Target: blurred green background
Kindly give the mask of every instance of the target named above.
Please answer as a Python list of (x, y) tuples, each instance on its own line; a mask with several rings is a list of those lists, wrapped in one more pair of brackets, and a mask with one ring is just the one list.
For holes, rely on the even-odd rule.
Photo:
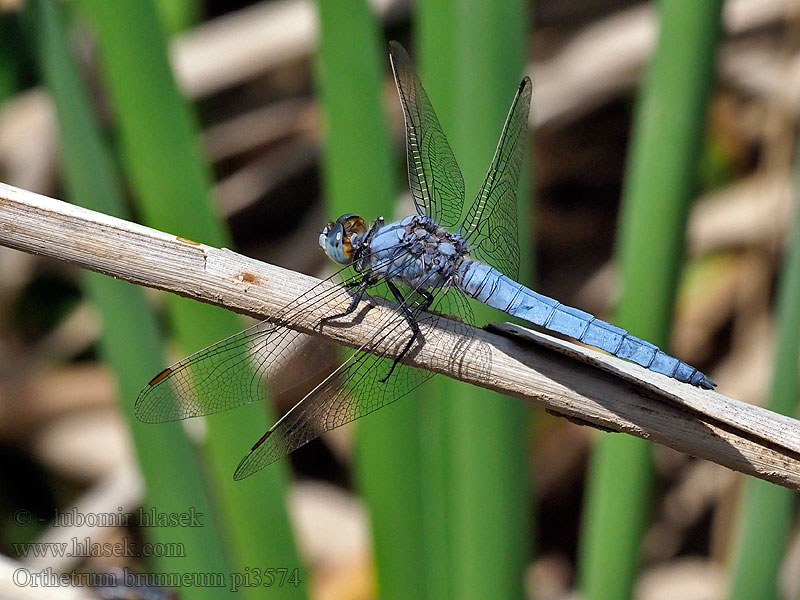
[[(516, 86), (525, 73), (534, 81), (529, 147), (518, 203), (524, 282), (549, 295), (611, 320), (710, 373), (727, 395), (792, 415), (796, 412), (800, 329), (800, 229), (795, 225), (796, 129), (800, 108), (800, 37), (792, 0), (749, 1), (445, 0), (263, 0), (259, 2), (207, 0), (31, 0), (0, 2), (0, 181), (318, 276), (331, 270), (316, 243), (321, 225), (343, 213), (391, 217), (413, 212), (407, 185), (402, 117), (388, 66), (387, 40), (396, 39), (409, 49), (463, 172), (469, 203), (485, 174)], [(135, 398), (148, 379), (172, 361), (243, 328), (247, 322), (224, 311), (0, 247), (0, 598), (22, 598), (32, 587), (20, 573), (69, 573), (48, 591), (65, 597), (196, 598), (567, 598), (798, 598), (800, 585), (794, 493), (628, 436), (597, 433), (508, 398), (437, 378), (401, 401), (311, 444), (241, 483), (231, 479), (237, 463), (268, 426), (298, 399), (288, 396), (183, 424), (143, 425), (132, 416)], [(79, 528), (75, 515), (134, 515), (116, 527)], [(91, 544), (122, 544), (127, 551), (74, 552), (87, 537)], [(151, 522), (154, 515), (194, 516), (193, 526)], [(504, 315), (482, 310), (479, 321), (500, 321)], [(116, 592), (78, 585), (115, 582)]]

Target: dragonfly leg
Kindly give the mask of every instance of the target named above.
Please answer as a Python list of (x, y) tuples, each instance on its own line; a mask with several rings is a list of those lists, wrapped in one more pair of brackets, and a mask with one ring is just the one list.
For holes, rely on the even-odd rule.
[[(357, 290), (363, 283), (363, 279), (359, 281), (348, 281), (341, 284), (349, 290)], [(368, 292), (364, 291), (361, 299), (367, 298), (366, 299), (374, 304), (376, 299)], [(374, 283), (371, 280), (367, 287), (367, 288)], [(334, 318), (333, 316), (329, 318)]]
[(354, 312), (365, 294), (367, 289), (372, 283), (371, 279), (365, 276), (357, 285), (355, 282), (350, 282), (344, 285), (349, 288), (357, 287), (352, 300), (349, 306), (344, 312), (326, 317), (321, 319), (320, 324), (321, 324), (350, 315)]
[[(379, 380), (381, 383), (385, 383), (389, 378), (397, 365), (408, 352), (416, 339), (419, 337), (420, 333), (419, 325), (414, 318), (406, 303), (405, 299), (399, 289), (389, 279), (386, 282), (390, 290), (399, 304), (399, 308), (403, 314), (412, 331), (412, 335), (400, 353), (394, 360), (390, 369), (386, 376)], [(417, 291), (423, 296), (424, 300), (420, 308), (424, 311), (432, 304), (434, 299), (431, 293), (423, 289)]]

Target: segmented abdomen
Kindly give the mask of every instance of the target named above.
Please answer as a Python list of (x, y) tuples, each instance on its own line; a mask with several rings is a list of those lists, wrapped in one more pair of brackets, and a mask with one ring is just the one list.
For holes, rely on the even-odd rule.
[(624, 329), (603, 321), (584, 311), (564, 305), (553, 299), (533, 291), (509, 278), (490, 266), (474, 261), (463, 261), (458, 271), (457, 286), (472, 297), (488, 305), (552, 331), (567, 335), (579, 341), (606, 351), (614, 355), (634, 362), (651, 370), (704, 389), (713, 389), (715, 385), (713, 381), (697, 369), (682, 361), (663, 352), (656, 346), (631, 334)]

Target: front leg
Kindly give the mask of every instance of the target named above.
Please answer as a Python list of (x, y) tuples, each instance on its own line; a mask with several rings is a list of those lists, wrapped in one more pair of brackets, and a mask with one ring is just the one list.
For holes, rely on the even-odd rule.
[(320, 325), (328, 322), (337, 319), (350, 315), (354, 312), (365, 294), (367, 289), (373, 282), (370, 277), (364, 276), (360, 283), (350, 282), (344, 285), (345, 287), (352, 288), (358, 286), (351, 302), (347, 309), (341, 313), (325, 317), (320, 320)]

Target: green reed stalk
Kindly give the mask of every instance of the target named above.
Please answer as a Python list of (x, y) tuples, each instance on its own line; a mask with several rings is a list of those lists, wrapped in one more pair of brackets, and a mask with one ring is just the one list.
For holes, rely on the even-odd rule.
[[(664, 0), (658, 3), (661, 29), (658, 44), (643, 85), (635, 116), (633, 137), (623, 196), (620, 238), (618, 249), (622, 292), (614, 322), (661, 347), (667, 345), (674, 298), (682, 260), (685, 219), (696, 181), (696, 164), (702, 144), (707, 104), (713, 79), (715, 54), (720, 34), (721, 0), (703, 0), (696, 2), (672, 2)], [(591, 464), (580, 550), (580, 579), (584, 594), (589, 600), (630, 598), (641, 539), (650, 508), (651, 480), (651, 449), (648, 443), (633, 437), (604, 434), (598, 441)]]
[[(745, 483), (743, 499), (737, 525), (737, 533), (731, 572), (731, 600), (780, 598), (778, 586), (778, 576), (787, 548), (787, 543), (794, 519), (796, 504), (796, 494), (789, 490), (754, 478), (748, 478)], [(798, 378), (798, 362), (800, 358), (800, 217), (796, 216), (793, 233), (781, 278), (777, 304), (775, 361), (767, 408), (786, 415), (796, 416), (800, 394), (800, 382)], [(800, 183), (800, 145), (795, 157), (795, 179)]]
[[(528, 498), (529, 492), (526, 463), (527, 408), (520, 402), (450, 381), (437, 381), (438, 393), (428, 386), (421, 425), (427, 434), (422, 441), (424, 476), (422, 516), (427, 533), (422, 550), (430, 564), (426, 572), (428, 598), (511, 598), (523, 596), (523, 573), (529, 550)], [(437, 0), (420, 4), (417, 22), (419, 50), (412, 54), (420, 68), (422, 79), (464, 175), (467, 205), (472, 202), (490, 163), (506, 114), (522, 75), (526, 32), (526, 3), (516, 2)], [(527, 196), (520, 192), (522, 248), (527, 248)], [(508, 318), (481, 305), (472, 305), (479, 322)]]
[(169, 34), (177, 33), (185, 30), (198, 22), (202, 16), (202, 3), (198, 0), (155, 0), (155, 4), (164, 30)]
[[(177, 528), (157, 527), (147, 530), (153, 542), (180, 544), (187, 548), (196, 548), (190, 569), (185, 558), (164, 556), (153, 559), (153, 567), (162, 572), (224, 572), (228, 570), (220, 539), (213, 524), (213, 508), (202, 483), (202, 472), (194, 457), (191, 446), (178, 423), (160, 428), (146, 427), (133, 417), (133, 402), (144, 382), (163, 367), (163, 354), (155, 316), (148, 306), (141, 288), (94, 273), (85, 272), (84, 281), (89, 297), (100, 313), (103, 325), (103, 335), (100, 346), (101, 355), (114, 372), (121, 403), (130, 426), (147, 486), (146, 510), (181, 513), (192, 507), (205, 516), (203, 521), (210, 526)], [(123, 218), (128, 217), (122, 186), (111, 155), (103, 140), (69, 46), (57, 3), (53, 0), (30, 0), (26, 12), (29, 32), (34, 35), (42, 77), (54, 101), (58, 117), (63, 172), (69, 198), (81, 206)], [(218, 592), (207, 588), (186, 589), (186, 598), (214, 598)]]
[[(388, 66), (387, 46), (379, 38), (377, 25), (365, 1), (318, 0), (321, 32), (317, 71), (325, 122), (323, 171), (325, 192), (331, 220), (347, 212), (354, 212), (370, 222), (379, 216), (392, 220), (397, 192), (397, 172), (393, 164), (393, 148), (386, 124), (383, 102), (384, 81)], [(415, 438), (418, 432), (420, 409), (417, 394), (411, 394), (358, 422), (357, 479), (370, 512), (379, 596), (384, 599), (421, 598), (421, 573), (426, 567), (418, 550), (425, 536), (420, 523), (419, 460)]]
[[(142, 219), (153, 227), (216, 246), (229, 245), (229, 235), (209, 203), (210, 173), (200, 150), (196, 122), (177, 89), (168, 63), (165, 41), (153, 4), (148, 0), (85, 0), (81, 4), (97, 35), (101, 70), (115, 116), (124, 163)], [(238, 462), (273, 420), (266, 407), (256, 403), (208, 419), (209, 436), (204, 449), (209, 469), (208, 480), (220, 508), (219, 522), (233, 569), (240, 574), (248, 569), (298, 568), (299, 561), (294, 548), (284, 505), (285, 465), (275, 465), (246, 480), (234, 483), (231, 476)], [(243, 323), (234, 314), (172, 295), (166, 297), (169, 315), (184, 354), (196, 350), (242, 329)], [(262, 598), (266, 594), (301, 597), (305, 592), (302, 586), (263, 587), (243, 589), (246, 596)], [(162, 460), (175, 468), (171, 456), (164, 454)], [(201, 548), (188, 549), (190, 560)]]

